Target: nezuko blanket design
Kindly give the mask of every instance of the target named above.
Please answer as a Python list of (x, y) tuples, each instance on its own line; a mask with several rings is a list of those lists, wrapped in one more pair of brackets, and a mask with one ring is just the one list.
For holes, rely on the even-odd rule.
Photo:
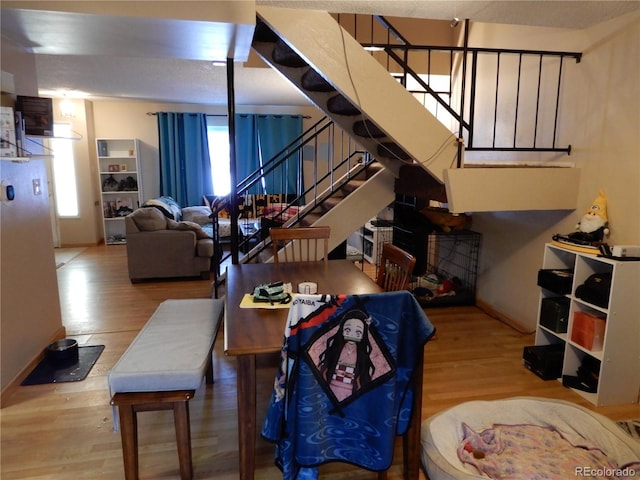
[(289, 312), (281, 356), (281, 364), (276, 376), (273, 392), (262, 431), (263, 437), (276, 442), (276, 463), (283, 473), (283, 480), (317, 479), (317, 465), (333, 461), (343, 461), (376, 471), (387, 469), (392, 464), (394, 436), (405, 433), (410, 420), (413, 398), (412, 383), (416, 360), (420, 358), (420, 350), (436, 331), (411, 293), (405, 291), (366, 295), (296, 295)]

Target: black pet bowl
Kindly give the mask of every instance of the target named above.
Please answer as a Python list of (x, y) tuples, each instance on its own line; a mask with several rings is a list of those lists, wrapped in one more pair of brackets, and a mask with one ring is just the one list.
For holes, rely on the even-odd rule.
[(79, 358), (78, 347), (77, 341), (73, 339), (61, 339), (48, 345), (45, 353), (47, 358), (54, 364), (70, 364), (77, 363)]

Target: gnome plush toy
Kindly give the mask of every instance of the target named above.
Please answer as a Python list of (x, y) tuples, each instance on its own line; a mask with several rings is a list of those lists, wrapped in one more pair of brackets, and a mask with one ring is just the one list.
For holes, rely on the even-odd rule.
[(569, 240), (576, 240), (580, 242), (603, 242), (605, 236), (609, 234), (607, 211), (607, 202), (604, 190), (600, 189), (598, 197), (594, 201), (590, 208), (586, 212), (576, 226), (577, 231), (568, 235)]

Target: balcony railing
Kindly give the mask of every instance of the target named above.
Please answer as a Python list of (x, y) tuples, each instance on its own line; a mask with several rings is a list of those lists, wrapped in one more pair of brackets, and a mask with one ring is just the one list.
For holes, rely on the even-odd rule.
[(570, 60), (580, 63), (581, 53), (575, 52), (482, 48), (468, 47), (469, 22), (465, 21), (464, 46), (412, 45), (389, 20), (380, 16), (348, 15), (337, 18), (372, 55), (445, 125), (463, 141), (467, 151), (558, 152), (571, 153), (571, 145), (559, 145), (559, 118), (562, 107), (563, 76), (565, 63)]

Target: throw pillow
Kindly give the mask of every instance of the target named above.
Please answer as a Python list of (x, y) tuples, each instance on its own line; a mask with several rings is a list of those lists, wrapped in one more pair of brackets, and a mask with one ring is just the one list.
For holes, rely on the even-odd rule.
[(211, 223), (211, 210), (209, 207), (201, 206), (194, 206), (192, 207), (186, 207), (182, 209), (182, 217), (183, 221), (188, 221), (196, 223), (200, 225), (206, 225)]
[(167, 221), (168, 229), (173, 230), (186, 230), (195, 232), (197, 240), (210, 238), (200, 225), (196, 223), (188, 221), (183, 221), (177, 222), (169, 219)]
[(167, 219), (157, 208), (143, 208), (141, 209), (137, 209), (132, 215), (133, 220), (140, 231), (150, 231), (163, 230), (167, 228)]

